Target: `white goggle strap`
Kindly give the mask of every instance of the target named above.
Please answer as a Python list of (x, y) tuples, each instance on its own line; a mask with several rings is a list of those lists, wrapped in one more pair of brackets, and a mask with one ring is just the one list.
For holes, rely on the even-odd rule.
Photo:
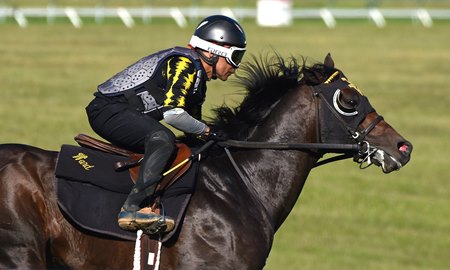
[(246, 50), (235, 47), (228, 48), (220, 46), (216, 44), (203, 40), (196, 36), (192, 36), (190, 41), (189, 44), (193, 46), (207, 51), (219, 56), (226, 58), (233, 66), (238, 67), (239, 65), (233, 62), (232, 59), (232, 54), (234, 50)]

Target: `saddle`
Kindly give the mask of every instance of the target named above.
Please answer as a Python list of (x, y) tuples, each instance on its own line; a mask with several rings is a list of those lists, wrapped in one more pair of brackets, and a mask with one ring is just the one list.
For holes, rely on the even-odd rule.
[[(131, 178), (134, 183), (136, 182), (139, 172), (139, 165), (144, 155), (142, 154), (132, 152), (114, 145), (110, 143), (99, 140), (85, 134), (78, 134), (74, 139), (80, 146), (107, 153), (127, 157), (127, 160), (118, 162), (114, 165), (116, 171), (121, 171), (128, 170)], [(178, 143), (176, 145), (178, 149), (177, 155), (170, 167), (170, 173), (164, 176), (157, 186), (156, 191), (164, 190), (170, 186), (186, 172), (190, 168), (192, 161), (187, 162), (181, 166), (177, 167), (176, 166), (191, 156), (191, 150), (186, 144)]]
[(158, 262), (161, 250), (161, 245), (169, 240), (176, 241), (184, 216), (194, 190), (198, 168), (198, 162), (191, 161), (191, 150), (186, 144), (177, 144), (178, 153), (170, 169), (157, 186), (157, 197), (151, 207), (157, 212), (164, 208), (165, 214), (169, 215), (175, 219), (175, 226), (174, 230), (166, 234), (158, 236), (141, 235), (120, 229), (117, 224), (117, 214), (137, 178), (139, 171), (139, 165), (143, 155), (120, 148), (110, 143), (99, 140), (84, 134), (79, 134), (74, 139), (82, 147), (67, 145), (62, 145), (55, 172), (56, 177), (58, 204), (67, 219), (76, 227), (84, 231), (98, 235), (139, 242), (140, 249), (135, 249), (135, 256), (140, 254), (142, 269), (152, 269)]

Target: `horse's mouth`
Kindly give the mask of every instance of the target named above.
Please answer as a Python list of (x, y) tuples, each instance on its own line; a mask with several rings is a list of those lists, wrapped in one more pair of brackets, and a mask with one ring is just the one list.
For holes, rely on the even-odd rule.
[(383, 173), (390, 173), (390, 172), (398, 170), (402, 168), (403, 164), (393, 157), (385, 152), (385, 151), (378, 149), (373, 153), (372, 158), (372, 163), (382, 168)]

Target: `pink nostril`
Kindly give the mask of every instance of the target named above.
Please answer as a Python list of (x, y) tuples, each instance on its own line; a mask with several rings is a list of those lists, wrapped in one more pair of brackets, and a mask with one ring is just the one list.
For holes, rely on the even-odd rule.
[(404, 144), (400, 147), (399, 146), (399, 151), (404, 152), (408, 151), (408, 145)]

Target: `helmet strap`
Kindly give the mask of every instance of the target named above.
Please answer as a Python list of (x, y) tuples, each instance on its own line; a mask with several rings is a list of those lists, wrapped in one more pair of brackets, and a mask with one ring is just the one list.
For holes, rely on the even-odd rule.
[(216, 66), (217, 63), (219, 59), (219, 56), (215, 55), (214, 55), (211, 57), (213, 61), (212, 70), (212, 78), (213, 80), (217, 79)]
[(211, 79), (215, 80), (216, 78), (217, 80), (216, 65), (219, 59), (219, 56), (214, 54), (210, 57), (205, 56), (203, 51), (200, 49), (197, 48), (195, 49), (199, 55), (206, 63), (212, 67), (212, 75)]

